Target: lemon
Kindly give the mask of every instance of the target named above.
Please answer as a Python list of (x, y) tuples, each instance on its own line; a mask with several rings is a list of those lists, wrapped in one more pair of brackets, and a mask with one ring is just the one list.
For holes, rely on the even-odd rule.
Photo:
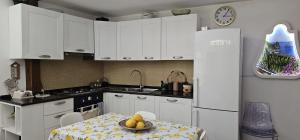
[(73, 140), (73, 138), (69, 135), (67, 135), (65, 139), (66, 140)]
[(141, 129), (145, 127), (145, 126), (144, 122), (138, 122), (136, 126), (137, 129)]
[(127, 120), (125, 126), (126, 124), (126, 127), (132, 128), (136, 126), (136, 120), (134, 119), (129, 119)]
[(135, 114), (133, 117), (133, 119), (134, 119), (138, 122), (143, 121), (143, 117), (139, 114)]

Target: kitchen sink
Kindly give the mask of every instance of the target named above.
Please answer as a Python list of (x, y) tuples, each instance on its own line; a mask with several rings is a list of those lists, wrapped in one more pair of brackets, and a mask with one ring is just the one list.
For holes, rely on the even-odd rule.
[(149, 88), (143, 88), (141, 91), (140, 88), (129, 88), (119, 87), (115, 87), (113, 88), (109, 88), (109, 90), (117, 91), (126, 92), (134, 92), (144, 94), (148, 94), (153, 93), (153, 92), (158, 90), (159, 89)]

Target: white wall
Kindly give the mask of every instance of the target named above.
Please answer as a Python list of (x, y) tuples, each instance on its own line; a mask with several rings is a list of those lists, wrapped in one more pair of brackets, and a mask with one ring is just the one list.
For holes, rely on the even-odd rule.
[[(0, 3), (0, 95), (4, 95), (9, 93), (8, 92), (4, 82), (6, 79), (10, 78), (10, 65), (15, 61), (9, 60), (9, 32), (8, 27), (9, 23), (8, 18), (8, 7), (12, 5), (12, 1), (10, 0), (1, 0)], [(21, 65), (21, 78), (19, 82), (19, 87), (23, 89), (25, 88), (25, 70), (24, 61), (18, 61)], [(3, 139), (0, 132), (0, 140), (2, 140)], [(0, 120), (0, 128), (2, 123)], [(0, 113), (1, 115), (1, 111), (0, 109)], [(1, 121), (1, 117), (0, 115), (0, 119)]]
[[(9, 60), (9, 28), (8, 30), (9, 25), (9, 21), (8, 10), (9, 6), (12, 6), (13, 4), (12, 0), (0, 0), (0, 95), (3, 95), (8, 94), (7, 90), (4, 84), (4, 81), (9, 78), (10, 78), (10, 65), (14, 62), (13, 60)], [(53, 8), (57, 9), (61, 9), (66, 13), (88, 18), (92, 19), (95, 17), (92, 15), (88, 14), (61, 7), (46, 3), (40, 2), (40, 7)], [(25, 69), (25, 65), (23, 60), (19, 60), (21, 61), (17, 61), (21, 64), (21, 79), (19, 82), (19, 86), (21, 89), (25, 89), (26, 85)], [(2, 137), (0, 132), (0, 140), (2, 140)], [(0, 129), (1, 127), (1, 120), (0, 122)], [(1, 113), (1, 107), (0, 109), (0, 115)]]
[[(12, 1), (10, 0), (1, 0), (0, 3), (0, 95), (4, 95), (9, 93), (8, 92), (4, 82), (6, 79), (10, 78), (10, 65), (15, 61), (9, 60), (9, 33), (8, 26), (9, 28), (8, 13), (8, 7), (12, 5)], [(18, 61), (21, 65), (21, 79), (19, 82), (19, 87), (23, 89), (25, 88), (25, 78), (26, 80), (25, 74), (25, 70), (24, 61)], [(1, 120), (0, 122), (0, 127), (1, 125)], [(1, 114), (1, 109), (0, 112)]]
[[(283, 21), (290, 23), (293, 29), (300, 30), (300, 15), (299, 17), (300, 9), (300, 0), (251, 0), (253, 1), (238, 2), (226, 4), (221, 4), (224, 5), (229, 5), (235, 8), (237, 15), (237, 20), (228, 28), (236, 27), (241, 28), (244, 36), (244, 51), (243, 74), (243, 88), (242, 93), (244, 102), (251, 101), (267, 102), (271, 104), (273, 119), (275, 126), (279, 133), (281, 140), (299, 140), (300, 114), (300, 80), (270, 80), (257, 78), (253, 71), (256, 60), (264, 44), (265, 34), (270, 32), (276, 23)], [(211, 5), (209, 6), (204, 6), (192, 8), (192, 12), (198, 14), (199, 22), (202, 26), (208, 26), (211, 28), (217, 28), (213, 18), (214, 12), (220, 5)], [(120, 17), (115, 17), (112, 19), (116, 21), (121, 20), (128, 20), (140, 18), (141, 17), (138, 13), (137, 15), (132, 15)], [(158, 13), (161, 16), (166, 16), (171, 15), (169, 11), (163, 11)], [(244, 137), (244, 140), (256, 140), (258, 138)]]

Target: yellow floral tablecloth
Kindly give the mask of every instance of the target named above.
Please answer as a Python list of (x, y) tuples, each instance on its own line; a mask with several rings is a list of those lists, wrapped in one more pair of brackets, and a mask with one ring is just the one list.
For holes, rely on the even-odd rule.
[(118, 125), (118, 122), (124, 119), (128, 119), (128, 116), (118, 114), (110, 113), (104, 115), (71, 125), (61, 128), (52, 130), (48, 140), (145, 140), (149, 139), (162, 140), (168, 140), (172, 139), (181, 140), (191, 140), (198, 139), (199, 134), (201, 130), (198, 128), (185, 126), (183, 125), (165, 122), (160, 121), (156, 120), (155, 121), (151, 121), (155, 127), (153, 129), (146, 131), (134, 133), (123, 129)]

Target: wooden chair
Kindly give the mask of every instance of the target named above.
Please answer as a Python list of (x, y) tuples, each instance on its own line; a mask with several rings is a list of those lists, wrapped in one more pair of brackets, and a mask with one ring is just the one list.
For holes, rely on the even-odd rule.
[(145, 111), (139, 111), (134, 114), (140, 114), (144, 119), (149, 120), (156, 120), (156, 115), (154, 113)]
[(83, 121), (84, 120), (81, 114), (82, 113), (76, 112), (71, 112), (73, 113), (68, 113), (64, 115), (60, 118), (60, 123), (61, 127), (62, 127), (73, 124), (79, 122)]

